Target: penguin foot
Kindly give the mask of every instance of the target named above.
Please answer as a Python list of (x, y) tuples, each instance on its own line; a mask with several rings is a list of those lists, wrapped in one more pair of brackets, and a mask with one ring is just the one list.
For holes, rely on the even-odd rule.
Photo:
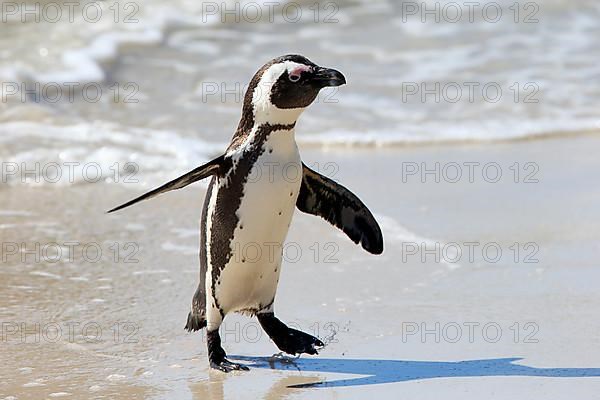
[(279, 349), (287, 353), (292, 355), (305, 353), (306, 354), (316, 355), (320, 349), (324, 347), (323, 342), (317, 338), (311, 335), (288, 327), (288, 331), (281, 335), (280, 340), (275, 342)]
[(221, 346), (221, 342), (218, 329), (207, 332), (207, 342), (209, 363), (211, 368), (219, 370), (225, 373), (236, 370), (242, 370), (247, 371), (250, 369), (246, 366), (241, 364), (234, 363), (226, 359), (226, 354), (224, 350)]
[(295, 329), (290, 328), (275, 317), (273, 313), (263, 313), (257, 315), (260, 323), (263, 328), (280, 350), (291, 355), (300, 354), (309, 354), (314, 355), (318, 354), (318, 350), (324, 347), (323, 342), (317, 338), (313, 336)]
[(240, 370), (249, 371), (248, 367), (244, 365), (232, 362), (224, 358), (218, 361), (211, 360), (210, 363), (211, 368), (219, 370), (226, 373), (236, 370)]

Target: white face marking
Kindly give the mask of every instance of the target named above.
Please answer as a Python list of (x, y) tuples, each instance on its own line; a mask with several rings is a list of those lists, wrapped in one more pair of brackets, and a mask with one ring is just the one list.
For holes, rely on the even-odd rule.
[(295, 122), (305, 108), (281, 109), (272, 104), (270, 100), (270, 93), (274, 84), (286, 70), (289, 74), (298, 74), (311, 68), (311, 67), (291, 61), (287, 61), (275, 64), (268, 68), (263, 74), (253, 93), (252, 103), (255, 119), (255, 125), (259, 125), (264, 123), (277, 124), (290, 124)]
[(310, 71), (312, 67), (302, 64), (290, 61), (275, 64), (270, 67), (264, 72), (253, 93), (252, 102), (254, 118), (254, 126), (241, 145), (229, 151), (226, 156), (232, 157), (234, 164), (234, 168), (238, 160), (243, 154), (249, 144), (253, 142), (258, 127), (266, 123), (272, 124), (294, 124), (305, 108), (285, 109), (281, 109), (272, 104), (270, 97), (272, 86), (286, 70), (291, 75), (298, 75), (305, 71)]

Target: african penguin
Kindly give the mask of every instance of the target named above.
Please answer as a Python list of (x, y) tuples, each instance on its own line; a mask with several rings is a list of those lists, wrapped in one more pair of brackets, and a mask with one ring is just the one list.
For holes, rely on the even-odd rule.
[(383, 250), (383, 237), (377, 222), (364, 204), (346, 188), (312, 170), (302, 163), (295, 139), (295, 127), (298, 117), (315, 99), (322, 88), (346, 84), (345, 77), (336, 70), (320, 67), (301, 55), (286, 55), (271, 60), (254, 75), (245, 94), (241, 118), (237, 129), (225, 153), (215, 159), (156, 189), (109, 211), (115, 211), (165, 192), (181, 188), (201, 179), (212, 177), (207, 191), (201, 219), (200, 244), (200, 283), (194, 296), (185, 328), (191, 332), (207, 327), (207, 343), (210, 366), (225, 372), (248, 368), (228, 360), (222, 347), (218, 329), (226, 315), (233, 311), (256, 316), (262, 327), (280, 350), (290, 354), (315, 354), (323, 344), (318, 338), (288, 327), (274, 315), (274, 303), (281, 267), (283, 245), (295, 209), (321, 217), (346, 233), (350, 239), (371, 253), (380, 254)]

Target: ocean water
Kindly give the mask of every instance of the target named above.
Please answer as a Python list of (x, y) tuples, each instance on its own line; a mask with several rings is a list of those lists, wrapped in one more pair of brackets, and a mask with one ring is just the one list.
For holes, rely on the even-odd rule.
[[(567, 134), (600, 129), (600, 108), (596, 105), (600, 90), (600, 2), (547, 0), (540, 2), (491, 1), (478, 3), (438, 1), (381, 1), (210, 2), (145, 0), (141, 2), (82, 2), (71, 8), (59, 2), (3, 3), (0, 42), (0, 143), (0, 159), (17, 166), (35, 163), (77, 163), (75, 177), (57, 179), (66, 184), (88, 182), (78, 170), (97, 162), (101, 179), (114, 180), (114, 169), (125, 175), (131, 166), (142, 181), (156, 183), (174, 171), (183, 172), (218, 154), (228, 141), (238, 121), (245, 86), (261, 64), (280, 54), (301, 53), (318, 64), (337, 68), (347, 76), (348, 86), (325, 90), (298, 124), (297, 139), (303, 145), (325, 148), (333, 146), (382, 146), (475, 141), (489, 142)], [(2, 178), (10, 184), (13, 175)]]

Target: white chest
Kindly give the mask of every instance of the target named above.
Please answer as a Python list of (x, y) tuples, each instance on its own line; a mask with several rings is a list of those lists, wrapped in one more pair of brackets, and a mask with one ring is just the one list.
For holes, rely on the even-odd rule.
[(277, 240), (284, 241), (287, 229), (292, 217), (302, 178), (302, 165), (297, 146), (293, 137), (293, 131), (274, 132), (264, 144), (264, 150), (255, 163), (244, 186), (244, 192), (241, 204), (237, 214), (240, 224), (243, 228), (239, 235), (240, 239), (246, 234), (253, 239)]
[(233, 310), (249, 309), (266, 305), (270, 302), (275, 294), (280, 272), (283, 245), (292, 219), (302, 179), (302, 166), (293, 131), (278, 131), (271, 134), (265, 143), (263, 150), (253, 166), (244, 187), (243, 196), (236, 214), (238, 221), (231, 244), (232, 256), (223, 271), (217, 291), (223, 308)]

